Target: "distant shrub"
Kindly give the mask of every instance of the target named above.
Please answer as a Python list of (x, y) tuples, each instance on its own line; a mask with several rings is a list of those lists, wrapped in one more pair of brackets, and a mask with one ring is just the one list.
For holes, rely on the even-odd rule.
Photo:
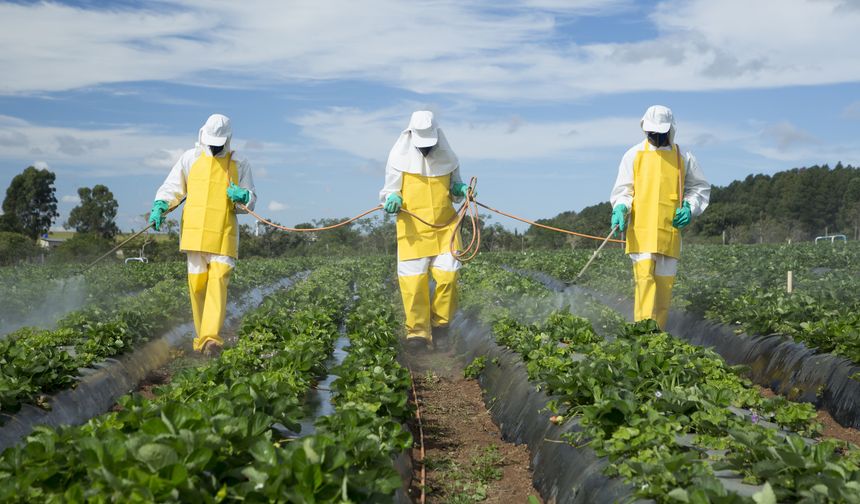
[(92, 260), (111, 249), (115, 244), (113, 240), (107, 239), (93, 233), (79, 233), (65, 241), (52, 251), (51, 256), (51, 261), (56, 262), (80, 262)]
[(40, 251), (38, 246), (28, 237), (18, 233), (10, 232), (0, 232), (0, 265), (4, 266), (14, 264), (34, 257), (38, 255)]

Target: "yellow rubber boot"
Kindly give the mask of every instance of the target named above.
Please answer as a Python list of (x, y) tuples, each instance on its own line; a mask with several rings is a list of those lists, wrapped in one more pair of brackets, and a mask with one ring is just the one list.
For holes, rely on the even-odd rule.
[(212, 261), (209, 265), (209, 278), (205, 298), (200, 330), (193, 344), (194, 350), (201, 351), (207, 342), (213, 341), (219, 345), (223, 345), (223, 341), (219, 334), (226, 315), (227, 293), (232, 268), (226, 264)]
[(436, 268), (432, 268), (432, 274), (436, 284), (434, 295), (432, 301), (431, 311), (432, 323), (433, 327), (447, 327), (453, 317), (457, 307), (457, 284), (458, 272), (454, 271), (446, 271)]
[(207, 287), (208, 276), (208, 272), (204, 273), (188, 273), (188, 281), (191, 305), (195, 331), (195, 335), (200, 335), (201, 331), (201, 324)]
[(432, 341), (430, 325), (430, 315), (429, 276), (426, 272), (422, 274), (398, 277), (405, 313), (405, 321), (407, 333), (407, 339), (416, 337), (425, 338), (428, 342)]
[(655, 318), (654, 308), (655, 308), (656, 287), (654, 274), (655, 262), (652, 258), (635, 262), (633, 268), (635, 283), (634, 312), (634, 321), (646, 320)]
[(668, 321), (669, 310), (671, 303), (672, 290), (675, 279), (675, 276), (655, 276), (656, 295), (655, 300), (655, 319), (661, 329), (665, 331), (666, 325)]

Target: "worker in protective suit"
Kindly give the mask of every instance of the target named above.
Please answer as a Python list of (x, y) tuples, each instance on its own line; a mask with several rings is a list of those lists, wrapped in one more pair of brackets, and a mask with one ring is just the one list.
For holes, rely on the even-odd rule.
[(640, 123), (646, 139), (629, 149), (622, 158), (610, 201), (613, 208), (611, 225), (622, 232), (626, 231), (626, 252), (632, 260), (635, 283), (634, 316), (635, 321), (654, 319), (663, 330), (666, 326), (672, 291), (681, 250), (681, 230), (689, 224), (692, 218), (701, 214), (709, 204), (710, 186), (692, 153), (683, 151), (674, 141), (675, 123), (672, 111), (667, 107), (656, 105), (647, 109)]
[[(379, 195), (385, 211), (392, 214), (400, 212), (397, 217), (398, 263), (397, 269), (400, 288), (406, 316), (406, 346), (415, 349), (428, 348), (433, 342), (434, 331), (439, 341), (447, 335), (447, 328), (456, 309), (457, 297), (456, 281), (461, 264), (451, 253), (451, 242), (453, 238), (455, 251), (462, 248), (453, 223), (457, 213), (452, 204), (461, 202), (470, 189), (461, 179), (458, 160), (430, 111), (416, 111), (412, 115), (407, 129), (403, 131), (390, 151), (386, 167), (385, 184)], [(443, 228), (434, 228), (399, 210), (403, 209), (434, 225), (451, 224)], [(429, 283), (431, 273), (435, 283), (435, 291), (431, 300)]]
[(180, 250), (187, 254), (188, 282), (196, 337), (193, 342), (194, 350), (209, 356), (218, 356), (223, 346), (223, 341), (219, 334), (226, 315), (227, 290), (231, 273), (238, 255), (239, 230), (236, 213), (245, 213), (234, 205), (240, 203), (253, 210), (256, 198), (250, 166), (246, 160), (237, 157), (231, 149), (232, 128), (229, 118), (219, 113), (210, 116), (200, 130), (197, 145), (182, 154), (157, 192), (149, 220), (158, 231), (163, 221), (167, 210), (179, 204), (182, 198), (186, 198), (181, 223)]

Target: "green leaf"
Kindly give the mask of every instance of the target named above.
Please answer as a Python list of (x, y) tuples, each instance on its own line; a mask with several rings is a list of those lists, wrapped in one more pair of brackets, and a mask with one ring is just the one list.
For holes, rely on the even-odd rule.
[(156, 472), (167, 466), (178, 462), (179, 458), (174, 450), (168, 446), (156, 443), (150, 443), (142, 445), (138, 450), (137, 458), (149, 466), (151, 470)]
[(687, 490), (680, 488), (675, 488), (666, 495), (670, 498), (684, 503), (689, 503), (689, 496)]
[(776, 496), (774, 492), (769, 483), (766, 482), (762, 490), (753, 495), (753, 499), (756, 504), (777, 504)]
[(266, 440), (260, 440), (250, 447), (250, 454), (258, 461), (267, 464), (275, 464), (275, 452), (274, 445), (270, 442)]
[(253, 467), (247, 467), (242, 470), (242, 474), (253, 484), (255, 490), (259, 490), (265, 487), (265, 485), (268, 479), (268, 474), (265, 473)]
[(309, 438), (303, 441), (303, 448), (307, 461), (312, 464), (319, 464), (321, 459), (320, 455), (314, 450), (313, 446), (313, 440)]

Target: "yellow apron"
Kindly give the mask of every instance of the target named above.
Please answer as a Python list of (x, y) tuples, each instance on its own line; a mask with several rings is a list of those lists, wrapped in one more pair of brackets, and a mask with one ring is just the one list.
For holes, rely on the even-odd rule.
[[(439, 225), (452, 221), (456, 215), (450, 195), (450, 174), (437, 177), (428, 177), (404, 172), (401, 191), (403, 200), (403, 209), (415, 214), (427, 222)], [(440, 229), (427, 226), (411, 216), (401, 212), (397, 219), (398, 259), (402, 261), (436, 256), (450, 251), (451, 238), (455, 231), (455, 224)], [(462, 248), (459, 235), (454, 245), (457, 251)]]
[(232, 153), (222, 158), (214, 157), (205, 152), (194, 162), (189, 172), (186, 183), (187, 196), (182, 216), (180, 250), (204, 252), (238, 258), (238, 227), (236, 214), (226, 192), (230, 182), (238, 179), (237, 166), (231, 159)]
[(634, 194), (631, 212), (631, 220), (626, 239), (626, 253), (654, 253), (676, 258), (680, 256), (681, 238), (679, 230), (672, 226), (675, 210), (679, 208), (684, 185), (685, 166), (677, 145), (673, 145), (672, 150), (654, 150), (646, 140), (644, 150), (638, 152), (634, 162), (634, 179), (633, 190)]

